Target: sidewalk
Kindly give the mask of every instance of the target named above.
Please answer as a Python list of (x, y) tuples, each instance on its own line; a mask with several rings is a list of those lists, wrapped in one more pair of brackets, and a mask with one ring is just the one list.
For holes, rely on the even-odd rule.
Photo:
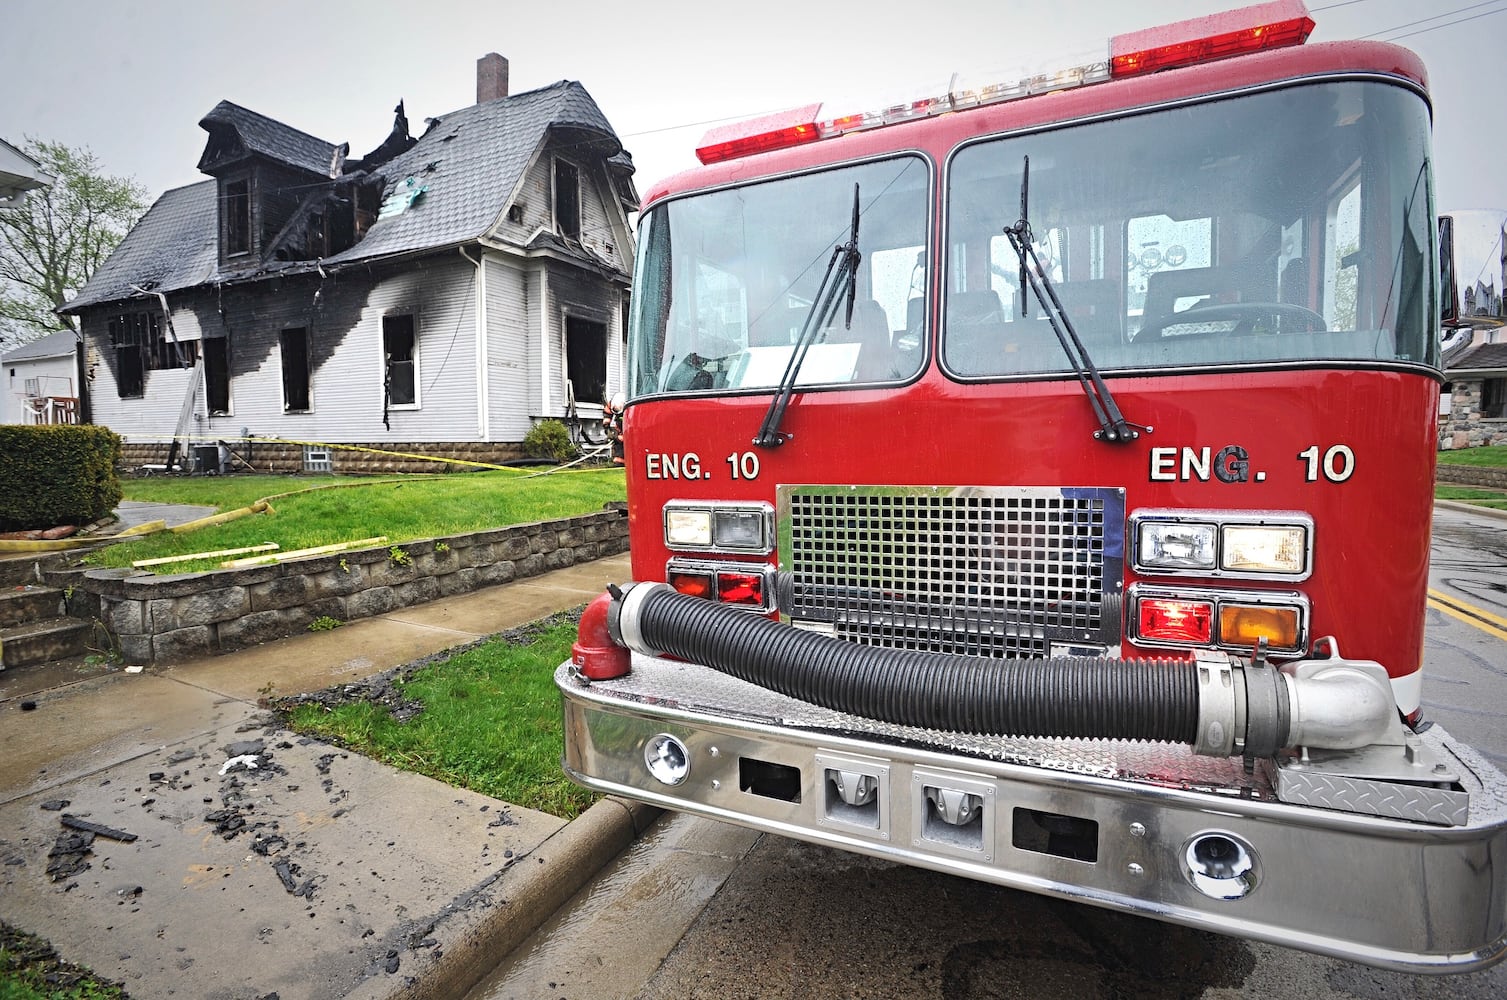
[(131, 673), (120, 671), (63, 678), (22, 668), (0, 672), (0, 912), (7, 922), (49, 940), (62, 957), (122, 983), (133, 998), (364, 998), (458, 996), (653, 820), (656, 811), (606, 798), (573, 823), (455, 788), (267, 725), (272, 718), (255, 704), (265, 691), (286, 696), (356, 680), (583, 603), (630, 575), (627, 554), (225, 655)]

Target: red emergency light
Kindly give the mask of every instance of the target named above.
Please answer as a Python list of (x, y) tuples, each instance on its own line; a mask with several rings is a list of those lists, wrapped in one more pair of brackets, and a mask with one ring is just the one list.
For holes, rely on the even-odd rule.
[(1111, 76), (1120, 78), (1144, 74), (1262, 50), (1303, 44), (1315, 26), (1303, 0), (1273, 0), (1267, 3), (1115, 36), (1111, 39), (1110, 54)]
[(799, 145), (858, 131), (1120, 78), (1131, 77), (1262, 50), (1303, 44), (1315, 26), (1303, 0), (1272, 0), (1266, 3), (1116, 36), (1110, 40), (1109, 60), (975, 88), (958, 86), (956, 79), (947, 92), (872, 112), (845, 115), (821, 122), (817, 117), (823, 105), (813, 104), (719, 127), (708, 131), (695, 151), (700, 163), (708, 164)]
[(696, 151), (697, 159), (705, 165), (769, 150), (783, 148), (817, 140), (820, 136), (816, 117), (822, 105), (817, 103), (719, 127), (708, 131)]

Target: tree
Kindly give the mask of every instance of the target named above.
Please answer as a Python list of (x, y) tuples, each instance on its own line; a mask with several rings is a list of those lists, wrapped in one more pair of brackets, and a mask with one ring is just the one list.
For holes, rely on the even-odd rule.
[(0, 337), (17, 346), (64, 327), (77, 330), (75, 319), (54, 313), (73, 296), (124, 237), (145, 210), (146, 189), (131, 179), (104, 176), (94, 155), (89, 150), (28, 138), (25, 152), (56, 180), (52, 186), (31, 192), (22, 207), (0, 212)]

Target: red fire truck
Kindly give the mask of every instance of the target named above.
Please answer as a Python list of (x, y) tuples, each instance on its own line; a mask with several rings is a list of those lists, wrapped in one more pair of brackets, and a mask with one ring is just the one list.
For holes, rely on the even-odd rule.
[(1501, 957), (1507, 932), (1507, 779), (1420, 714), (1443, 301), (1425, 69), (1411, 52), (1379, 42), (1305, 43), (1314, 23), (1300, 0), (1283, 0), (1112, 38), (1104, 61), (1015, 81), (968, 85), (873, 112), (826, 118), (817, 105), (711, 131), (697, 151), (702, 164), (653, 188), (639, 221), (624, 429), (633, 577), (588, 607), (572, 660), (560, 667), (569, 776), (591, 789), (912, 865), (1390, 968), (1427, 973), (1477, 969)]

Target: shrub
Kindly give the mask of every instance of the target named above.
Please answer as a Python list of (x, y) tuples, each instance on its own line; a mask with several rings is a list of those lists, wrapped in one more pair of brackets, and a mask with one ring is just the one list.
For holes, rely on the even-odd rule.
[(120, 436), (103, 427), (88, 425), (0, 425), (0, 482), (6, 485), (0, 492), (0, 531), (31, 529), (92, 522), (108, 515), (122, 499), (122, 491), (115, 469), (121, 454)]
[(565, 425), (560, 420), (548, 419), (537, 423), (530, 429), (523, 442), (524, 453), (530, 457), (548, 459), (558, 462), (568, 461), (576, 456), (577, 450)]

